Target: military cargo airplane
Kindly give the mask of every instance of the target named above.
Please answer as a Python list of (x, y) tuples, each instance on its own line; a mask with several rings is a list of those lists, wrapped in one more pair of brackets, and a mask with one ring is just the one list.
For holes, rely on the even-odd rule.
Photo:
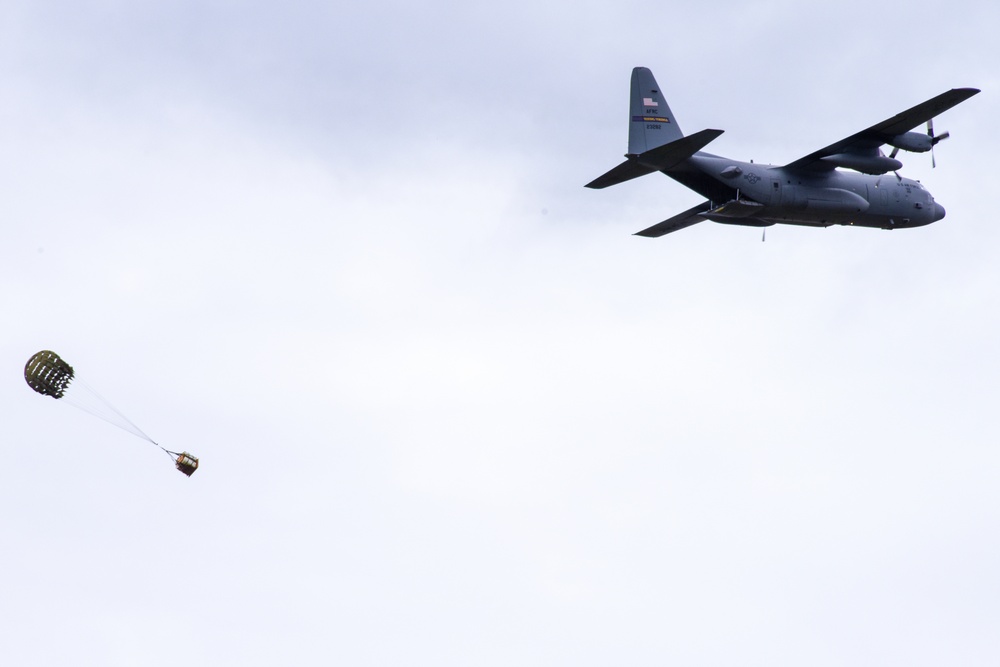
[[(898, 175), (902, 163), (896, 159), (897, 151), (932, 152), (935, 145), (949, 136), (947, 132), (935, 136), (932, 118), (981, 91), (973, 88), (955, 88), (820, 150), (782, 166), (740, 162), (701, 151), (724, 131), (707, 129), (688, 136), (682, 133), (650, 69), (638, 66), (632, 71), (628, 154), (625, 161), (585, 186), (600, 189), (658, 171), (700, 194), (707, 201), (635, 234), (640, 236), (659, 237), (706, 220), (743, 226), (766, 227), (777, 223), (821, 227), (837, 224), (890, 229), (914, 227), (930, 224), (945, 217), (945, 210), (919, 182)], [(887, 157), (880, 148), (885, 145), (894, 147)], [(926, 122), (926, 132), (911, 131)]]

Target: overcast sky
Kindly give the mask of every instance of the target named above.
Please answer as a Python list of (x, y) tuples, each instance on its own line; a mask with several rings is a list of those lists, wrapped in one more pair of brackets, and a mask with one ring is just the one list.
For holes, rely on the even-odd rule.
[[(0, 438), (5, 454), (0, 660), (18, 666), (527, 665), (995, 666), (1000, 658), (1000, 412), (1000, 267), (996, 191), (1000, 11), (988, 2), (717, 2), (381, 3), (7, 0), (0, 4), (0, 298), (5, 316), (0, 341)], [(949, 214), (933, 226), (908, 230), (772, 227), (761, 244), (760, 230), (705, 223), (657, 240), (631, 234), (699, 203), (698, 195), (657, 174), (597, 192), (582, 186), (618, 163), (626, 149), (629, 75), (636, 64), (652, 68), (684, 131), (724, 128), (712, 153), (784, 164), (953, 87), (979, 86), (984, 92), (938, 118), (937, 169), (926, 155), (905, 154), (904, 174), (924, 182)], [(202, 468), (189, 480), (152, 445), (76, 409), (30, 392), (21, 374), (29, 355), (51, 348), (158, 443), (202, 457)]]

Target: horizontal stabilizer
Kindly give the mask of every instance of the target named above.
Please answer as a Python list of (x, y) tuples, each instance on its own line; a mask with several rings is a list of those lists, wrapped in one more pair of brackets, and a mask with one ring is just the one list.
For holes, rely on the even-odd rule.
[(655, 168), (657, 170), (667, 170), (692, 156), (723, 133), (723, 130), (706, 129), (664, 145), (650, 150), (635, 157), (636, 161), (643, 165)]
[(635, 161), (634, 156), (630, 158), (588, 184), (584, 187), (595, 189), (600, 189), (655, 172), (655, 168), (642, 165)]
[(687, 227), (696, 224), (705, 220), (701, 215), (709, 210), (712, 205), (707, 201), (671, 218), (634, 234), (634, 235), (655, 238)]
[(608, 172), (589, 183), (584, 187), (600, 189), (658, 171), (665, 171), (671, 169), (692, 156), (713, 140), (722, 134), (722, 130), (707, 129), (637, 155), (628, 155), (627, 160)]

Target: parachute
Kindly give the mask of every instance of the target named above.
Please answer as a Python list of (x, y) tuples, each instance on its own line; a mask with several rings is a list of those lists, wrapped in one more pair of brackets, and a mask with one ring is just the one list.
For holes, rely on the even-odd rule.
[(54, 397), (58, 399), (63, 397), (66, 389), (74, 376), (73, 368), (56, 354), (50, 351), (44, 350), (32, 356), (27, 363), (25, 369), (25, 378), (30, 387), (40, 394)]
[(187, 452), (174, 452), (166, 449), (154, 441), (92, 388), (77, 377), (73, 368), (56, 353), (48, 350), (42, 350), (31, 357), (25, 365), (24, 373), (25, 381), (35, 392), (67, 403), (107, 421), (153, 444), (168, 454), (175, 463), (176, 468), (189, 477), (198, 469), (199, 459)]

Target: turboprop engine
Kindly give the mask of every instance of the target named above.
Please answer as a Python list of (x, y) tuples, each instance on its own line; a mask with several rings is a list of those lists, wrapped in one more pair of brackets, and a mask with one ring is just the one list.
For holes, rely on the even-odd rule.
[(888, 143), (895, 148), (905, 150), (911, 152), (926, 152), (930, 150), (934, 144), (947, 136), (947, 134), (938, 137), (934, 137), (928, 134), (917, 132), (909, 132), (893, 137)]

